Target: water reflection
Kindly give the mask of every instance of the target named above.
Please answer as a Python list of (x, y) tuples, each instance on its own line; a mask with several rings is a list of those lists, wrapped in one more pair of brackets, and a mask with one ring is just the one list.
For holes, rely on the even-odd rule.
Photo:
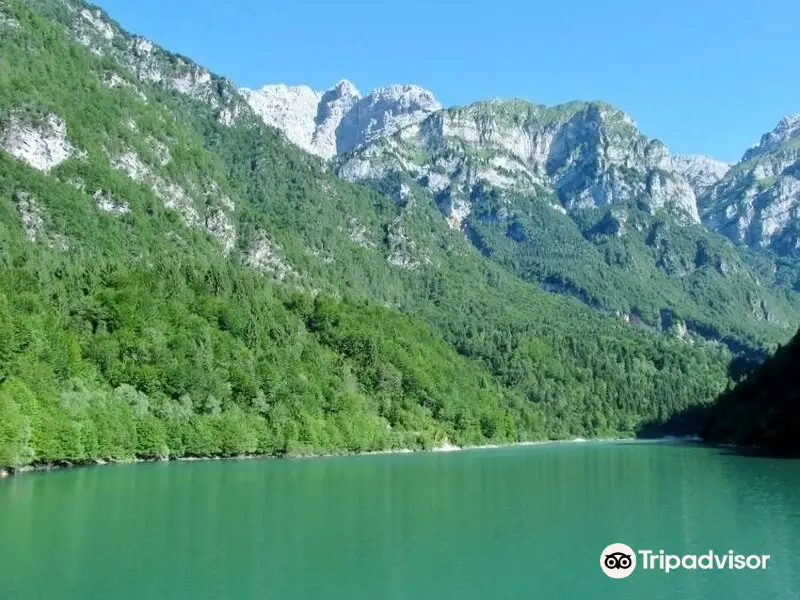
[[(686, 445), (583, 444), (458, 453), (302, 460), (148, 464), (26, 476), (0, 482), (0, 579), (12, 598), (58, 597), (67, 600), (92, 597), (201, 599), (256, 598), (509, 598), (532, 597), (583, 598), (794, 598), (800, 577), (791, 555), (800, 545), (800, 463), (734, 456)], [(612, 542), (678, 554), (728, 551), (773, 555), (770, 572), (638, 572), (626, 581), (606, 580), (599, 568), (599, 551)]]

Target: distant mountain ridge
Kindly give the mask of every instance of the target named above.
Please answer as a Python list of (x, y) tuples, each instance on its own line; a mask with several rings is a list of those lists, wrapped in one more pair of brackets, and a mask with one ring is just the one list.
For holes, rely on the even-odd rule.
[[(559, 212), (568, 214), (577, 224), (583, 238), (574, 238), (571, 247), (601, 244), (609, 233), (619, 238), (630, 234), (635, 212), (643, 210), (651, 221), (633, 225), (652, 258), (645, 258), (628, 246), (621, 264), (650, 260), (696, 302), (702, 295), (685, 287), (706, 286), (686, 277), (711, 261), (725, 280), (716, 284), (750, 290), (739, 300), (755, 317), (789, 326), (791, 311), (764, 297), (763, 283), (800, 290), (800, 231), (798, 143), (800, 117), (786, 117), (734, 166), (703, 155), (672, 154), (662, 142), (643, 135), (629, 115), (603, 102), (573, 102), (556, 106), (539, 106), (524, 100), (493, 99), (462, 107), (436, 109), (433, 104), (407, 114), (406, 121), (380, 116), (383, 109), (388, 115), (405, 114), (390, 102), (374, 106), (369, 134), (349, 138), (354, 141), (325, 152), (311, 151), (330, 159), (336, 173), (345, 179), (384, 188), (397, 178), (406, 179), (405, 188), (394, 189), (399, 199), (412, 183), (426, 191), (452, 228), (463, 230), (482, 251), (498, 256), (497, 248), (486, 244), (487, 236), (476, 222), (492, 222), (520, 245), (547, 238), (556, 226)], [(532, 279), (544, 279), (544, 288), (576, 296), (596, 305), (595, 297), (610, 295), (603, 281), (579, 282), (572, 270), (553, 269), (550, 259), (520, 262), (520, 247), (503, 250), (506, 259)], [(722, 234), (738, 246), (768, 253), (757, 260), (759, 274), (750, 272), (753, 257), (736, 258), (733, 250), (721, 250), (718, 258), (708, 258), (704, 231)], [(552, 212), (538, 217), (543, 235), (537, 235), (530, 224), (522, 226), (517, 197), (539, 197)], [(679, 225), (668, 234), (653, 233), (651, 220), (665, 218)], [(656, 326), (661, 321), (653, 311), (644, 321)], [(270, 111), (257, 111), (269, 123)], [(584, 261), (596, 250), (586, 249)], [(600, 216), (586, 218), (592, 210)], [(629, 299), (639, 294), (628, 290)]]
[[(584, 177), (587, 160), (561, 165), (557, 183), (564, 207), (610, 204), (629, 197), (649, 197), (648, 205), (655, 210), (671, 205), (690, 219), (730, 238), (735, 243), (758, 249), (769, 248), (781, 254), (794, 252), (800, 245), (800, 183), (798, 179), (800, 151), (800, 115), (788, 115), (733, 165), (702, 155), (672, 155), (659, 140), (652, 140), (644, 153), (634, 147), (642, 136), (630, 117), (605, 104), (600, 119), (570, 124), (569, 136), (558, 139), (555, 148), (570, 146), (570, 136), (582, 144), (580, 129), (589, 137), (605, 116), (620, 113), (620, 123), (629, 122), (632, 128), (619, 138), (608, 137), (610, 152), (601, 145), (589, 150), (599, 158), (594, 179)], [(360, 149), (360, 156), (339, 171), (352, 180), (371, 178), (393, 160), (392, 142), (379, 142), (399, 132), (404, 141), (420, 134), (414, 128), (428, 120), (421, 136), (431, 135), (435, 122), (447, 122), (450, 128), (431, 144), (453, 136), (452, 114), (479, 113), (482, 107), (528, 107), (532, 110), (558, 112), (567, 106), (592, 106), (598, 103), (573, 103), (552, 107), (539, 107), (527, 101), (495, 99), (477, 102), (467, 107), (442, 108), (431, 92), (413, 85), (384, 87), (363, 98), (353, 84), (344, 79), (326, 92), (316, 92), (306, 86), (268, 85), (258, 91), (242, 90), (253, 108), (265, 122), (283, 131), (288, 139), (307, 151), (328, 159)], [(466, 143), (506, 148), (524, 169), (514, 175), (487, 174), (496, 184), (504, 180), (507, 188), (523, 189), (537, 179), (524, 163), (538, 152), (550, 152), (553, 141), (545, 137), (532, 143), (544, 144), (530, 154), (511, 147), (522, 133), (506, 130), (495, 138), (475, 121), (469, 127), (478, 137), (463, 130), (461, 137)], [(459, 223), (467, 206), (457, 199), (447, 216), (452, 223)], [(540, 156), (535, 171), (547, 170)], [(584, 185), (570, 187), (583, 177)], [(485, 109), (481, 119), (492, 118)], [(625, 148), (625, 137), (633, 146)], [(378, 148), (365, 149), (375, 143)]]
[(763, 135), (759, 143), (745, 152), (741, 160), (715, 185), (711, 187), (699, 198), (703, 221), (708, 227), (725, 235), (737, 244), (744, 244), (754, 248), (771, 250), (782, 256), (792, 255), (796, 258), (800, 249), (800, 113), (782, 118), (773, 130)]
[[(534, 111), (569, 112), (568, 106), (603, 106), (600, 117), (618, 114), (621, 122), (628, 122), (634, 130), (635, 125), (629, 116), (606, 104), (576, 102), (554, 107), (537, 106), (524, 100), (505, 100), (497, 98), (478, 102), (468, 107), (444, 109), (436, 100), (432, 92), (414, 85), (392, 86), (375, 90), (363, 98), (351, 81), (343, 80), (325, 92), (314, 91), (308, 86), (267, 85), (256, 91), (245, 89), (241, 90), (254, 110), (266, 123), (283, 131), (289, 140), (306, 150), (327, 159), (367, 146), (406, 128), (412, 128), (438, 113), (445, 115), (468, 111), (488, 117), (493, 105), (508, 110), (530, 107)], [(692, 220), (698, 221), (697, 198), (726, 174), (730, 165), (702, 155), (670, 155), (662, 143), (654, 139), (650, 152), (651, 167), (661, 168), (669, 177), (651, 182), (646, 192), (656, 195), (655, 204), (677, 203)], [(624, 179), (610, 172), (610, 181), (592, 190), (583, 190), (584, 198), (576, 201), (585, 202), (587, 193), (595, 204), (613, 203), (613, 196), (626, 196)], [(516, 143), (513, 138), (495, 140), (523, 162), (529, 159), (539, 162), (536, 169), (543, 171), (545, 159), (554, 141), (545, 135), (538, 143), (543, 146), (528, 156), (524, 147), (512, 149), (508, 144)], [(615, 162), (611, 155), (605, 156), (610, 167), (637, 168), (634, 150)], [(596, 127), (598, 123), (590, 120), (581, 125), (572, 123), (571, 130)], [(469, 126), (484, 137), (481, 142), (492, 143), (476, 122)], [(633, 186), (629, 193), (641, 193), (641, 186)], [(568, 146), (569, 142), (562, 138), (555, 144)], [(474, 143), (479, 142), (465, 133), (464, 139)], [(637, 131), (631, 132), (635, 138), (641, 135)], [(452, 129), (454, 122), (445, 116)]]
[(448, 187), (453, 206), (464, 205), (474, 185), (485, 182), (499, 189), (529, 194), (546, 188), (555, 192), (559, 204), (568, 211), (581, 208), (612, 205), (642, 198), (652, 212), (668, 208), (691, 222), (699, 222), (694, 190), (678, 168), (663, 143), (643, 137), (629, 115), (604, 103), (576, 102), (550, 107), (519, 100), (493, 100), (436, 112), (419, 124), (407, 127), (393, 137), (376, 140), (373, 147), (367, 147), (344, 159), (340, 172), (345, 178), (355, 180), (380, 178), (387, 170), (404, 169), (428, 184), (434, 193), (441, 193), (442, 176), (462, 184)]
[(547, 290), (572, 295), (599, 309), (624, 315), (661, 330), (676, 322), (668, 315), (679, 314), (695, 322), (687, 327), (707, 337), (726, 313), (741, 311), (750, 318), (789, 327), (794, 314), (778, 291), (775, 297), (767, 290), (779, 280), (786, 283), (786, 265), (769, 267), (725, 242), (702, 224), (697, 198), (706, 196), (730, 173), (730, 165), (702, 156), (672, 155), (663, 143), (643, 135), (629, 115), (603, 102), (573, 102), (556, 106), (539, 106), (523, 100), (492, 100), (434, 112), (423, 120), (333, 159), (333, 168), (342, 178), (394, 190), (399, 202), (407, 190), (416, 188), (438, 207), (451, 227), (462, 232), (486, 255), (528, 281), (537, 281)]
[(698, 198), (707, 190), (713, 186), (723, 178), (731, 168), (731, 164), (714, 159), (704, 155), (690, 154), (680, 154), (673, 157), (673, 165), (687, 180), (694, 190), (695, 194)]
[(418, 122), (441, 107), (431, 92), (415, 85), (395, 85), (374, 90), (364, 97), (350, 81), (343, 80), (324, 92), (315, 91), (306, 86), (267, 85), (258, 90), (241, 89), (253, 109), (266, 123), (283, 131), (288, 139), (310, 153), (329, 159), (337, 154), (349, 151), (368, 143), (378, 137), (389, 135), (402, 128)]
[[(389, 86), (362, 96), (353, 84), (344, 79), (323, 93), (304, 86), (270, 85), (257, 91), (238, 89), (230, 79), (216, 76), (186, 58), (162, 50), (143, 37), (127, 33), (95, 6), (56, 1), (39, 3), (45, 13), (69, 27), (73, 39), (96, 54), (110, 56), (132, 70), (141, 81), (160, 84), (210, 104), (221, 123), (231, 124), (250, 106), (264, 122), (279, 129), (296, 145), (327, 160), (370, 145), (407, 127), (413, 127), (443, 109), (430, 91), (413, 85)], [(786, 116), (752, 148), (746, 151), (738, 164), (730, 166), (706, 156), (669, 155), (652, 166), (663, 173), (641, 185), (639, 165), (625, 159), (615, 164), (612, 155), (605, 154), (606, 163), (598, 165), (596, 182), (577, 191), (584, 197), (567, 198), (567, 205), (586, 202), (586, 195), (611, 201), (642, 189), (653, 201), (648, 204), (656, 210), (661, 204), (677, 206), (695, 221), (695, 208), (704, 226), (731, 239), (734, 243), (794, 258), (800, 251), (800, 114)], [(11, 17), (1, 17), (0, 27), (10, 30), (18, 26)], [(562, 172), (560, 178), (582, 179), (584, 173)], [(793, 270), (784, 277), (793, 286), (800, 278)], [(634, 169), (633, 180), (619, 174), (619, 169)], [(124, 85), (116, 79), (108, 85)]]

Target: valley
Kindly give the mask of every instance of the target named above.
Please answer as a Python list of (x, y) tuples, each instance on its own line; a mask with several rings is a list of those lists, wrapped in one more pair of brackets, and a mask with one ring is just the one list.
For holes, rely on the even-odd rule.
[(62, 461), (347, 452), (633, 435), (693, 408), (708, 405), (751, 366), (792, 336), (800, 306), (795, 288), (793, 121), (787, 120), (733, 168), (703, 157), (673, 157), (662, 143), (644, 137), (630, 117), (602, 102), (543, 107), (524, 101), (485, 101), (466, 107), (442, 108), (431, 93), (416, 86), (396, 86), (364, 95), (346, 81), (323, 93), (280, 86), (251, 92), (124, 29), (101, 10), (73, 0), (11, 0), (0, 5), (0, 217), (0, 465), (11, 468)]

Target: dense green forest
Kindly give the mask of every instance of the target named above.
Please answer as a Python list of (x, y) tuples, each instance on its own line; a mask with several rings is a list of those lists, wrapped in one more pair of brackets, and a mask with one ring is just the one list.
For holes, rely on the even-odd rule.
[(467, 221), (467, 230), (476, 246), (488, 257), (525, 280), (535, 282), (544, 281), (546, 287), (577, 297), (589, 305), (608, 312), (629, 313), (656, 329), (671, 330), (682, 321), (690, 331), (737, 346), (759, 347), (766, 341), (776, 343), (787, 339), (786, 324), (795, 316), (800, 305), (797, 295), (778, 285), (765, 285), (775, 278), (774, 258), (748, 249), (734, 247), (729, 241), (699, 226), (680, 223), (667, 214), (652, 215), (633, 204), (578, 209), (568, 216), (549, 208), (558, 201), (545, 193), (540, 197), (519, 196), (510, 201), (513, 212), (508, 209), (509, 195), (485, 185), (474, 196), (473, 210)]
[[(70, 3), (10, 0), (3, 16), (18, 23), (0, 36), (0, 134), (19, 121), (36, 128), (52, 114), (63, 120), (73, 154), (46, 173), (0, 151), (0, 466), (17, 467), (33, 463), (260, 453), (273, 455), (430, 447), (447, 442), (465, 445), (556, 438), (634, 435), (643, 423), (660, 423), (698, 403), (709, 403), (729, 382), (730, 351), (721, 343), (686, 341), (638, 328), (598, 313), (577, 300), (543, 291), (482, 256), (460, 233), (450, 230), (434, 205), (420, 201), (397, 201), (390, 195), (340, 181), (317, 160), (294, 148), (245, 109), (231, 126), (219, 118), (227, 87), (222, 79), (208, 85), (215, 102), (137, 80), (110, 50), (102, 56), (72, 41), (68, 30), (54, 18), (68, 18)], [(155, 66), (169, 72), (190, 68), (182, 58), (157, 50)], [(121, 52), (133, 42), (119, 35), (108, 43)], [(50, 10), (47, 19), (31, 6)]]
[(744, 380), (722, 395), (716, 404), (710, 408), (708, 419), (701, 433), (703, 438), (714, 443), (734, 444), (747, 447), (754, 446), (773, 454), (784, 455), (800, 455), (800, 369), (800, 333), (786, 345), (778, 349), (775, 355), (754, 371)]

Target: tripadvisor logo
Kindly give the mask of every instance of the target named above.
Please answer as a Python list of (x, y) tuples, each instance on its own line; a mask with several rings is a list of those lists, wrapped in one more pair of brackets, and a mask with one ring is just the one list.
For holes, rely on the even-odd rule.
[(627, 545), (620, 543), (614, 543), (605, 548), (601, 554), (600, 561), (601, 568), (606, 575), (612, 578), (619, 579), (628, 577), (635, 569), (637, 562), (636, 553)]
[(680, 556), (666, 553), (662, 550), (657, 552), (650, 550), (642, 550), (636, 551), (624, 544), (616, 543), (610, 545), (603, 550), (600, 557), (601, 568), (606, 575), (612, 578), (619, 579), (628, 577), (637, 568), (637, 553), (640, 560), (641, 568), (645, 570), (658, 570), (668, 573), (677, 569), (694, 570), (699, 569), (706, 570), (717, 569), (721, 570), (766, 569), (770, 555), (748, 555), (734, 554), (733, 549), (723, 554), (717, 554), (712, 551), (699, 555), (692, 554)]

